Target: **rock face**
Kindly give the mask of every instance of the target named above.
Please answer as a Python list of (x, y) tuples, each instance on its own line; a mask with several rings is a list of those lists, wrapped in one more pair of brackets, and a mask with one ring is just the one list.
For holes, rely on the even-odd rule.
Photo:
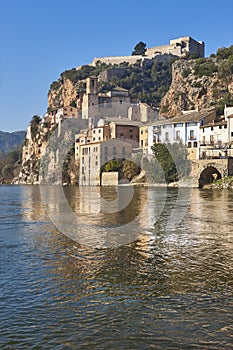
[(14, 178), (13, 183), (16, 184), (62, 184), (63, 181), (64, 165), (68, 166), (68, 172), (69, 183), (75, 184), (77, 180), (76, 178), (77, 172), (73, 163), (73, 157), (69, 157), (67, 161), (67, 155), (73, 146), (75, 139), (75, 134), (80, 132), (81, 129), (87, 128), (87, 120), (71, 119), (66, 119), (49, 129), (45, 127), (42, 122), (38, 123), (36, 130), (29, 126), (27, 132), (24, 145), (22, 151), (22, 164), (20, 172), (17, 177)]
[(69, 79), (64, 77), (60, 80), (55, 82), (52, 84), (48, 93), (48, 107), (54, 109), (52, 108), (57, 108), (70, 106), (74, 103), (76, 103), (77, 97), (77, 91), (76, 84)]
[[(160, 110), (161, 113), (171, 118), (183, 110), (187, 110), (199, 108), (199, 110), (213, 106), (217, 106), (222, 101), (223, 101), (227, 94), (233, 94), (233, 75), (220, 79), (219, 75), (217, 71), (208, 76), (209, 75), (198, 76), (195, 72), (197, 69), (197, 60), (188, 60), (180, 59), (175, 62), (172, 67), (172, 82), (167, 93), (161, 101)], [(212, 61), (215, 66), (218, 67), (218, 63), (209, 59), (210, 65)]]

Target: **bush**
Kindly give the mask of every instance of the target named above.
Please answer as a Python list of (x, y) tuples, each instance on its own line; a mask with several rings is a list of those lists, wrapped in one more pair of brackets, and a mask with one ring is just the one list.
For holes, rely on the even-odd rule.
[(183, 68), (182, 75), (182, 76), (184, 79), (188, 77), (188, 76), (191, 72), (191, 69), (189, 68), (185, 68), (184, 70)]
[(217, 72), (217, 67), (214, 63), (214, 62), (210, 60), (206, 60), (201, 58), (197, 60), (196, 61), (194, 68), (194, 73), (197, 77), (201, 78), (203, 76), (209, 76), (213, 75), (213, 73)]

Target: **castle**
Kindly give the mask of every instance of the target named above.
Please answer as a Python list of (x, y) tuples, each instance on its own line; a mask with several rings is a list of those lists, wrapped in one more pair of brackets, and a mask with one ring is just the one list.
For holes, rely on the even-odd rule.
[(139, 60), (145, 61), (153, 59), (156, 60), (166, 59), (166, 57), (174, 56), (179, 57), (183, 57), (186, 53), (193, 54), (198, 54), (198, 56), (204, 58), (204, 48), (205, 46), (203, 41), (197, 41), (187, 35), (186, 37), (182, 37), (175, 39), (170, 40), (169, 44), (161, 46), (152, 47), (147, 49), (144, 56), (140, 55), (126, 56), (114, 56), (110, 57), (96, 58), (92, 61), (91, 65), (95, 66), (98, 62), (108, 64), (119, 64), (125, 62), (131, 64), (135, 64)]

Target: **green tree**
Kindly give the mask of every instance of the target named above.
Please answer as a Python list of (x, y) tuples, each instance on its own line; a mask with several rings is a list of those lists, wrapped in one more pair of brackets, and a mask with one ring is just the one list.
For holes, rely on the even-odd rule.
[(187, 158), (188, 153), (186, 147), (181, 143), (175, 143), (173, 144), (155, 144), (152, 148), (155, 158), (158, 162), (162, 170), (164, 178), (167, 183), (178, 181), (182, 177), (188, 175), (190, 171), (190, 162)]
[(144, 55), (146, 51), (146, 44), (144, 42), (140, 41), (139, 44), (138, 42), (134, 48), (134, 52), (133, 50), (132, 55)]
[(103, 165), (102, 170), (102, 171), (107, 172), (113, 172), (120, 171), (121, 167), (121, 161), (119, 160), (115, 160), (113, 159), (107, 162), (107, 163)]
[(124, 159), (123, 164), (121, 171), (121, 178), (126, 179), (130, 181), (136, 176), (140, 173), (140, 167), (134, 162), (129, 160), (125, 160)]

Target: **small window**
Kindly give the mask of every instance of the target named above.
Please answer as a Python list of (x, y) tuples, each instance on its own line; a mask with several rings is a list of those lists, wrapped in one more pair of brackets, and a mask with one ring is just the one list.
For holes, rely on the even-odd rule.
[(180, 141), (180, 130), (177, 130), (176, 133), (176, 140), (179, 141)]
[(223, 126), (219, 125), (219, 129), (222, 129), (222, 127)]
[(116, 155), (117, 154), (116, 147), (113, 147), (113, 155)]
[(188, 139), (193, 140), (195, 139), (194, 133), (194, 130), (190, 130), (190, 138)]
[(214, 129), (212, 125), (211, 130), (212, 132)]
[(127, 154), (125, 152), (125, 147), (122, 147), (122, 155), (123, 155)]

